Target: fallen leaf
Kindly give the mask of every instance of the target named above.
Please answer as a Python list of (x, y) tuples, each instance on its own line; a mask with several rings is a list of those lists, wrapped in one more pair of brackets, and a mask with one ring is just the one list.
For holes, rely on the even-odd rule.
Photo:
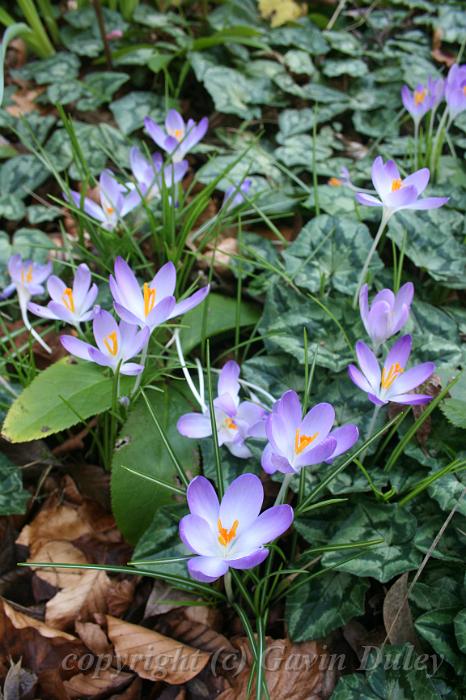
[(44, 91), (45, 87), (40, 87), (33, 89), (21, 89), (16, 91), (11, 98), (14, 104), (6, 106), (6, 111), (14, 117), (19, 117), (40, 109), (39, 108), (35, 101), (38, 96)]
[(383, 616), (386, 633), (391, 644), (396, 645), (402, 645), (408, 642), (412, 643), (416, 648), (419, 648), (419, 643), (416, 635), (408, 600), (408, 572), (398, 578), (390, 588), (384, 600), (383, 607)]
[(131, 579), (116, 580), (112, 580), (107, 593), (107, 604), (109, 614), (116, 617), (122, 617), (126, 611), (134, 597), (134, 591), (140, 577), (133, 576)]
[(117, 692), (126, 688), (131, 682), (134, 677), (133, 674), (111, 668), (107, 669), (100, 669), (98, 673), (93, 671), (86, 673), (77, 674), (63, 683), (70, 698), (82, 700), (85, 698), (92, 698), (96, 700), (103, 697), (107, 697), (109, 692)]
[[(84, 554), (77, 548), (67, 541), (61, 540), (54, 540), (43, 544), (35, 549), (33, 558), (30, 557), (27, 561), (39, 561), (45, 563), (49, 562), (64, 563), (86, 564), (88, 561)], [(85, 570), (79, 569), (48, 569), (33, 568), (35, 575), (55, 588), (64, 588), (75, 585), (77, 581), (83, 574)]]
[(189, 647), (175, 640), (143, 627), (129, 623), (111, 616), (107, 615), (108, 636), (114, 645), (116, 655), (123, 663), (134, 671), (142, 678), (154, 681), (162, 680), (171, 685), (179, 685), (192, 679), (205, 667), (211, 655), (196, 649)]
[(263, 18), (271, 20), (271, 27), (274, 28), (296, 20), (305, 15), (307, 11), (306, 5), (298, 3), (294, 0), (259, 0), (258, 3), (260, 13)]
[(117, 695), (113, 695), (107, 700), (141, 700), (141, 695), (142, 681), (139, 677), (135, 677), (133, 681), (127, 689)]
[(111, 583), (109, 578), (104, 571), (88, 570), (80, 577), (75, 585), (66, 587), (46, 603), (46, 623), (55, 628), (63, 630), (73, 625), (76, 618), (86, 621), (95, 613), (104, 613), (107, 609), (107, 593)]
[(184, 615), (184, 610), (175, 615), (167, 616), (161, 623), (161, 631), (188, 645), (209, 653), (222, 652), (235, 653), (235, 649), (227, 638), (223, 635), (217, 632), (208, 625), (188, 619)]
[(100, 655), (112, 653), (112, 647), (103, 629), (97, 623), (91, 622), (84, 622), (78, 619), (75, 623), (75, 630), (80, 639), (83, 641), (87, 648), (91, 650), (96, 655)]
[(5, 679), (3, 687), (3, 694), (0, 695), (5, 700), (21, 700), (33, 692), (38, 680), (37, 675), (22, 667), (21, 659), (16, 663), (12, 662)]

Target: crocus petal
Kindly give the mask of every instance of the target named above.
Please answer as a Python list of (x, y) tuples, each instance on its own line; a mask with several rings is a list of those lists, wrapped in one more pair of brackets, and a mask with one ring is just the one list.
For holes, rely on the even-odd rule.
[(200, 556), (189, 560), (187, 565), (190, 576), (194, 579), (206, 583), (212, 583), (227, 572), (228, 568), (228, 564), (222, 559), (218, 557), (210, 557)]
[(177, 426), (178, 432), (188, 438), (204, 438), (209, 436), (212, 434), (210, 417), (200, 413), (195, 413), (193, 412), (185, 414), (178, 419)]
[(191, 551), (204, 556), (215, 556), (218, 552), (218, 548), (216, 540), (216, 531), (212, 530), (210, 524), (205, 520), (197, 515), (190, 514), (183, 517), (179, 524), (179, 534), (182, 541)]
[(116, 346), (118, 351), (121, 345), (121, 341), (120, 332), (116, 321), (112, 315), (108, 311), (101, 309), (95, 316), (93, 322), (93, 331), (96, 342), (99, 349), (104, 355), (110, 355), (109, 350), (107, 346), (109, 342), (108, 336), (115, 333)]
[(147, 344), (150, 336), (150, 330), (146, 327), (138, 331), (136, 325), (121, 321), (119, 328), (121, 341), (121, 356), (124, 361), (128, 360), (138, 355)]
[(357, 386), (363, 391), (367, 393), (373, 391), (372, 387), (362, 373), (358, 368), (351, 364), (348, 367), (348, 373), (350, 378), (356, 386)]
[(370, 310), (368, 320), (368, 332), (374, 344), (378, 345), (384, 342), (391, 336), (392, 316), (392, 308), (384, 301), (374, 302)]
[(407, 282), (401, 287), (396, 295), (395, 300), (394, 309), (396, 314), (398, 308), (401, 308), (403, 305), (410, 306), (412, 302), (414, 294), (414, 286), (412, 282)]
[(274, 452), (279, 454), (282, 456), (291, 456), (293, 450), (292, 446), (295, 438), (295, 429), (293, 433), (288, 429), (279, 413), (276, 412), (269, 415), (266, 421), (266, 434)]
[(175, 290), (176, 280), (176, 269), (173, 262), (168, 262), (163, 265), (152, 280), (149, 285), (151, 288), (155, 288), (156, 292), (156, 297), (159, 301), (168, 296), (172, 296)]
[(170, 109), (167, 114), (165, 122), (165, 126), (167, 133), (171, 136), (175, 136), (176, 132), (181, 132), (181, 139), (184, 135), (185, 129), (185, 124), (183, 119), (181, 115), (174, 109)]
[(375, 207), (373, 206), (382, 207), (383, 203), (374, 196), (372, 195), (361, 193), (356, 193), (355, 197), (358, 202), (363, 205), (368, 206)]
[(100, 195), (102, 206), (107, 215), (111, 214), (105, 209), (110, 207), (119, 212), (120, 207), (119, 207), (121, 195), (121, 187), (115, 178), (114, 174), (108, 169), (104, 169), (101, 174), (99, 179)]
[(238, 422), (244, 422), (247, 427), (247, 432), (248, 436), (265, 439), (266, 435), (265, 430), (265, 423), (264, 419), (266, 415), (265, 409), (257, 404), (249, 401), (244, 401), (239, 404), (236, 416)]
[(142, 307), (142, 293), (138, 282), (134, 273), (124, 259), (119, 256), (115, 259), (114, 269), (115, 281), (118, 286), (121, 297), (117, 301), (128, 308), (136, 316)]
[(284, 432), (283, 436), (284, 440), (294, 442), (296, 431), (301, 424), (302, 418), (302, 410), (299, 398), (296, 392), (291, 389), (283, 394), (279, 401), (274, 406), (274, 410), (280, 418), (283, 423), (284, 428)]
[(385, 168), (382, 157), (379, 156), (374, 159), (372, 166), (371, 173), (371, 178), (375, 189), (381, 198), (385, 193), (390, 187), (390, 181), (386, 175)]
[(268, 549), (261, 547), (250, 553), (245, 556), (243, 556), (236, 558), (230, 558), (226, 560), (231, 568), (239, 570), (245, 570), (256, 567), (262, 563), (267, 557), (269, 553)]
[(130, 324), (142, 326), (145, 322), (145, 321), (131, 312), (126, 308), (120, 304), (114, 301), (114, 306), (115, 310), (121, 319), (126, 322)]
[(314, 447), (325, 439), (328, 435), (333, 425), (335, 418), (335, 410), (331, 404), (323, 402), (315, 405), (306, 415), (301, 423), (300, 430), (301, 434), (311, 436), (317, 433), (315, 440), (309, 446), (305, 451)]
[(27, 308), (30, 312), (39, 317), (44, 318), (51, 320), (57, 320), (56, 314), (47, 306), (42, 306), (32, 302), (28, 302)]
[(248, 447), (243, 440), (238, 440), (238, 439), (232, 442), (228, 441), (224, 443), (231, 454), (241, 459), (247, 459), (252, 456), (252, 452)]
[(136, 188), (123, 195), (123, 198), (120, 210), (121, 217), (125, 216), (137, 206), (138, 206), (141, 201), (141, 195)]
[(261, 465), (265, 472), (269, 474), (273, 474), (278, 470), (274, 463), (272, 459), (273, 453), (271, 444), (268, 442), (262, 454), (261, 459)]
[(378, 396), (372, 393), (368, 393), (367, 395), (370, 401), (374, 404), (378, 406), (380, 406), (385, 405), (388, 401), (384, 399), (379, 398)]
[(356, 353), (359, 365), (364, 375), (373, 389), (376, 390), (380, 386), (381, 372), (377, 359), (374, 354), (366, 344), (362, 341), (357, 341), (355, 348)]
[(66, 289), (66, 285), (61, 279), (54, 275), (51, 275), (47, 281), (47, 289), (50, 296), (53, 300), (62, 303), (62, 298), (64, 293)]
[(261, 509), (264, 497), (264, 492), (262, 484), (259, 478), (255, 475), (247, 473), (241, 475), (233, 481), (227, 489), (220, 504), (219, 517), (223, 526), (228, 529), (232, 527), (235, 520), (239, 520), (238, 535), (248, 529), (251, 524), (255, 521)]
[(66, 323), (70, 323), (72, 324), (76, 323), (76, 315), (69, 311), (63, 304), (52, 301), (50, 301), (48, 305), (48, 309), (52, 314), (54, 318), (61, 320)]
[(238, 379), (240, 374), (240, 367), (234, 360), (230, 360), (223, 366), (218, 379), (218, 392), (219, 396), (223, 394), (228, 394), (235, 397), (239, 392), (240, 386)]
[(6, 299), (7, 298), (11, 296), (16, 289), (16, 287), (15, 283), (8, 284), (0, 295), (0, 300)]
[(337, 442), (333, 437), (329, 437), (312, 449), (303, 451), (300, 455), (298, 455), (294, 461), (295, 468), (300, 468), (320, 463), (329, 459), (334, 452), (337, 446)]
[(411, 350), (412, 340), (410, 335), (405, 335), (396, 342), (388, 352), (384, 365), (385, 372), (389, 372), (391, 366), (397, 363), (404, 369), (408, 361)]
[[(70, 194), (73, 201), (75, 205), (78, 209), (81, 209), (81, 201), (84, 211), (92, 217), (102, 222), (106, 221), (106, 217), (101, 207), (92, 200), (86, 197), (82, 198), (81, 194), (73, 190), (70, 190)], [(63, 193), (66, 200), (69, 200), (65, 193)]]
[(138, 148), (134, 146), (130, 150), (129, 159), (131, 170), (133, 174), (138, 182), (145, 182), (148, 168), (151, 166)]
[(144, 369), (144, 365), (136, 363), (128, 362), (124, 362), (120, 367), (120, 373), (124, 375), (133, 376), (139, 375)]
[(397, 179), (401, 179), (400, 174), (398, 168), (393, 160), (388, 160), (384, 167), (386, 181), (389, 185), (389, 189), (391, 189), (392, 181)]
[(170, 319), (183, 314), (191, 310), (197, 306), (204, 301), (210, 290), (210, 285), (207, 285), (193, 294), (187, 298), (176, 304), (176, 305), (170, 315)]
[(89, 356), (92, 361), (102, 366), (116, 368), (117, 364), (116, 359), (112, 357), (107, 354), (105, 354), (95, 347), (91, 346), (89, 349)]
[(147, 325), (152, 329), (168, 320), (172, 317), (172, 312), (175, 307), (176, 301), (173, 296), (168, 296), (161, 300), (148, 315), (145, 320)]
[(423, 383), (431, 376), (435, 369), (435, 364), (432, 362), (426, 362), (411, 368), (402, 374), (398, 376), (392, 385), (393, 394), (405, 394)]
[(395, 395), (390, 397), (390, 401), (396, 403), (414, 405), (421, 405), (427, 403), (431, 401), (433, 397), (428, 395), (414, 394), (404, 394), (400, 395)]
[(238, 398), (226, 393), (219, 396), (214, 400), (214, 407), (227, 414), (231, 419), (236, 415), (238, 402), (238, 401), (234, 399)]
[(385, 195), (384, 200), (384, 204), (391, 209), (405, 208), (417, 200), (417, 191), (414, 186), (404, 187), (404, 186), (397, 190), (392, 191)]
[(357, 441), (359, 437), (359, 431), (356, 425), (348, 424), (335, 429), (330, 433), (330, 437), (336, 440), (336, 447), (330, 458), (325, 461), (331, 462), (338, 456), (350, 449)]
[(274, 540), (283, 534), (290, 526), (293, 521), (294, 514), (291, 506), (285, 504), (272, 507), (266, 510), (250, 524), (247, 530), (243, 530), (235, 543), (235, 551), (240, 552), (251, 550), (261, 546)]
[(430, 172), (428, 168), (423, 168), (406, 177), (403, 181), (403, 187), (414, 186), (417, 192), (418, 197), (425, 190), (428, 184), (430, 177)]
[(158, 146), (164, 150), (164, 146), (166, 138), (166, 135), (163, 129), (150, 118), (146, 117), (144, 120), (144, 125), (145, 129), (148, 134), (154, 141)]
[(90, 361), (90, 357), (89, 352), (93, 346), (73, 336), (68, 335), (60, 336), (60, 341), (64, 348), (71, 354), (82, 359)]
[(448, 202), (449, 197), (429, 197), (431, 198), (426, 198), (416, 201), (411, 204), (402, 206), (404, 209), (423, 210), (428, 210), (438, 208), (442, 206)]
[(361, 318), (365, 327), (366, 331), (368, 331), (367, 322), (368, 315), (369, 311), (368, 296), (368, 287), (367, 283), (362, 285), (359, 294), (359, 305)]
[(214, 488), (208, 479), (203, 476), (196, 476), (190, 483), (187, 490), (187, 500), (189, 508), (192, 514), (199, 516), (208, 522), (212, 528), (216, 528), (217, 524), (219, 509), (219, 501)]

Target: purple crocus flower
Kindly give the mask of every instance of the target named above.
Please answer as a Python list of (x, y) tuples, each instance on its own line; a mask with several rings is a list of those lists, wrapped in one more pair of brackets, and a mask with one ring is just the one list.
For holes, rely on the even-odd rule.
[[(234, 361), (228, 361), (221, 370), (218, 381), (218, 396), (213, 400), (219, 445), (225, 445), (233, 455), (242, 458), (249, 458), (252, 454), (249, 448), (244, 441), (250, 437), (265, 439), (265, 425), (264, 420), (267, 414), (266, 410), (257, 404), (247, 401), (240, 402), (239, 395), (240, 385), (238, 380), (240, 372), (240, 366)], [(210, 436), (212, 432), (210, 413), (207, 407), (203, 413), (192, 412), (181, 416), (177, 424), (178, 431), (187, 438), (204, 438)]]
[(178, 162), (182, 160), (189, 151), (198, 143), (203, 139), (208, 127), (208, 120), (206, 116), (197, 124), (191, 118), (185, 123), (182, 116), (175, 110), (171, 109), (167, 114), (165, 122), (165, 130), (150, 118), (146, 117), (144, 121), (146, 131), (156, 144), (163, 150), (170, 154), (174, 162)]
[(412, 93), (408, 86), (404, 85), (401, 90), (402, 101), (405, 108), (409, 113), (416, 124), (419, 124), (422, 118), (433, 106), (433, 98), (428, 87), (421, 84), (420, 83)]
[(23, 261), (21, 254), (15, 254), (9, 258), (7, 268), (12, 282), (6, 287), (0, 296), (0, 300), (8, 298), (16, 291), (24, 325), (43, 348), (50, 352), (50, 348), (36, 331), (32, 327), (28, 318), (27, 311), (29, 302), (32, 296), (45, 293), (43, 282), (50, 276), (52, 269), (51, 260), (45, 264), (41, 264), (28, 260)]
[(195, 477), (188, 486), (187, 497), (190, 514), (182, 518), (179, 525), (180, 538), (190, 551), (197, 555), (188, 561), (188, 570), (192, 578), (204, 582), (210, 583), (227, 573), (229, 568), (242, 570), (252, 568), (262, 563), (268, 555), (269, 551), (264, 545), (274, 540), (285, 532), (290, 526), (294, 518), (293, 509), (288, 505), (279, 505), (271, 507), (260, 514), (264, 496), (263, 487), (259, 478), (247, 472), (235, 479), (227, 489), (220, 504), (212, 484), (203, 476)]
[(445, 97), (447, 105), (448, 114), (451, 120), (455, 119), (457, 115), (466, 109), (466, 64), (460, 65), (455, 64), (451, 66), (445, 84)]
[(347, 369), (351, 380), (362, 390), (367, 393), (369, 399), (376, 405), (382, 405), (390, 402), (415, 405), (427, 403), (431, 400), (431, 396), (413, 393), (408, 393), (426, 381), (432, 375), (436, 365), (432, 362), (423, 363), (405, 371), (411, 350), (412, 340), (410, 335), (405, 335), (396, 342), (388, 352), (382, 371), (375, 355), (363, 341), (357, 341), (355, 348), (360, 369), (351, 364)]
[(164, 183), (166, 188), (170, 190), (173, 185), (181, 181), (184, 177), (188, 169), (189, 165), (187, 160), (171, 163), (163, 167), (163, 159), (160, 153), (153, 153), (152, 160), (148, 160), (137, 147), (132, 147), (130, 151), (130, 166), (138, 187), (141, 193), (147, 200), (157, 196), (161, 196)]
[(72, 287), (68, 287), (59, 277), (51, 275), (47, 282), (47, 287), (51, 300), (46, 307), (30, 302), (27, 307), (31, 312), (40, 317), (50, 319), (63, 321), (76, 326), (93, 318), (94, 312), (93, 305), (99, 289), (96, 284), (91, 284), (91, 274), (87, 265), (83, 263), (77, 269)]
[(402, 179), (395, 163), (391, 159), (384, 164), (382, 157), (378, 156), (374, 161), (372, 167), (372, 181), (379, 198), (372, 195), (359, 192), (355, 197), (360, 204), (373, 207), (383, 207), (387, 217), (399, 210), (411, 209), (416, 210), (427, 210), (437, 208), (443, 205), (448, 201), (448, 197), (429, 197), (422, 199), (418, 199), (426, 188), (430, 177), (429, 168), (423, 168)]
[(389, 289), (384, 289), (376, 295), (370, 307), (368, 301), (368, 285), (364, 284), (360, 291), (359, 302), (361, 317), (366, 330), (371, 339), (375, 349), (391, 337), (400, 331), (408, 319), (415, 288), (412, 283), (408, 282), (402, 286), (396, 295)]
[(177, 302), (174, 296), (176, 281), (176, 268), (172, 262), (168, 262), (161, 268), (150, 282), (143, 284), (142, 291), (134, 273), (129, 266), (121, 257), (117, 257), (114, 266), (114, 275), (110, 276), (109, 283), (114, 302), (114, 307), (121, 319), (128, 323), (148, 328), (152, 331), (155, 327), (192, 309), (202, 302), (209, 292), (209, 285), (199, 290), (184, 300)]
[(229, 186), (225, 192), (222, 207), (225, 211), (229, 211), (241, 205), (246, 201), (246, 197), (252, 185), (252, 180), (247, 178), (240, 184)]
[[(99, 186), (101, 205), (96, 204), (92, 199), (85, 197), (83, 203), (84, 211), (90, 216), (98, 220), (105, 229), (112, 230), (116, 227), (121, 219), (139, 204), (140, 200), (140, 196), (136, 189), (130, 191), (123, 185), (118, 183), (110, 170), (104, 170), (101, 174), (99, 180)], [(71, 189), (70, 194), (75, 204), (79, 208), (81, 205), (81, 194)], [(63, 193), (64, 198), (67, 199), (67, 195)]]
[(352, 447), (359, 437), (357, 426), (350, 424), (332, 430), (335, 418), (334, 408), (328, 403), (318, 403), (303, 418), (301, 405), (297, 393), (289, 389), (276, 403), (266, 421), (266, 433), (269, 441), (262, 455), (262, 466), (267, 473), (281, 472), (290, 474), (297, 473), (304, 467), (320, 463), (324, 461), (330, 462), (338, 456)]
[(93, 326), (93, 332), (97, 348), (73, 336), (65, 335), (60, 337), (61, 343), (70, 354), (85, 360), (90, 361), (102, 366), (111, 367), (115, 373), (120, 363), (120, 373), (127, 375), (138, 375), (145, 369), (143, 365), (126, 361), (139, 354), (148, 341), (149, 337), (149, 329), (145, 328), (139, 331), (136, 326), (121, 321), (119, 325), (108, 311), (100, 310), (94, 315)]
[(444, 97), (445, 93), (445, 79), (441, 78), (434, 79), (429, 77), (427, 85), (429, 92), (432, 98), (432, 109), (436, 110), (442, 101)]

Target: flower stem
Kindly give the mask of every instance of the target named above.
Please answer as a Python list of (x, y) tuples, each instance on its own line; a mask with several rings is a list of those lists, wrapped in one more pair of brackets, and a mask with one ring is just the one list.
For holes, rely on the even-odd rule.
[[(142, 370), (137, 376), (135, 382), (131, 395), (133, 397), (137, 392), (139, 388), (141, 383), (144, 370)], [(145, 345), (142, 350), (140, 360), (140, 364), (145, 365), (147, 357), (150, 337), (149, 337)]]
[(360, 288), (364, 283), (369, 267), (372, 258), (376, 250), (391, 214), (391, 213), (384, 209), (379, 227), (361, 273), (359, 277), (356, 290), (353, 301), (354, 310), (357, 306)]
[(234, 601), (232, 585), (232, 579), (230, 570), (228, 570), (224, 576), (224, 581), (225, 591), (229, 602), (231, 605)]
[(414, 170), (418, 170), (419, 154), (419, 122), (417, 119), (414, 123)]
[[(205, 413), (207, 409), (204, 398), (201, 394), (196, 388), (188, 370), (184, 357), (179, 336), (179, 330), (177, 329), (174, 333), (175, 343), (180, 365), (187, 383), (196, 401), (198, 402), (203, 413)], [(199, 384), (202, 384), (201, 379)], [(199, 372), (199, 365), (198, 370)]]
[(294, 473), (290, 474), (285, 474), (284, 478), (282, 483), (274, 505), (280, 505), (284, 503), (290, 482), (294, 475)]
[(19, 287), (17, 290), (18, 294), (18, 298), (23, 322), (26, 328), (31, 334), (34, 338), (47, 352), (51, 354), (52, 350), (32, 326), (29, 320), (27, 313), (27, 305), (30, 299), (30, 294), (25, 290)]

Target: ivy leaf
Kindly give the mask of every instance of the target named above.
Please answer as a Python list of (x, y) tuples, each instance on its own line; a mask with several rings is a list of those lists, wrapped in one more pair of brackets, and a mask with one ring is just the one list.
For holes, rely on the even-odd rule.
[(23, 489), (21, 475), (19, 469), (13, 464), (9, 460), (5, 455), (0, 453), (0, 515), (4, 516), (11, 515), (24, 514), (26, 511), (27, 504), (31, 496), (29, 492)]
[(163, 98), (151, 92), (143, 91), (134, 91), (111, 103), (110, 108), (117, 123), (122, 132), (127, 135), (142, 127), (144, 122), (144, 118), (148, 116), (158, 122), (163, 122), (165, 118), (165, 102)]
[(100, 106), (110, 101), (117, 90), (125, 83), (129, 80), (129, 74), (120, 72), (96, 71), (85, 76), (82, 86), (83, 95), (76, 105), (76, 109), (84, 111), (97, 109)]
[[(458, 675), (462, 675), (466, 670), (466, 661), (464, 656), (462, 656), (455, 639), (455, 631), (453, 621), (458, 613), (458, 608), (445, 608), (430, 611), (418, 617), (415, 622), (415, 626), (417, 633), (431, 645), (435, 652), (448, 661), (454, 668)], [(461, 631), (462, 626), (461, 617), (459, 627)]]
[(21, 198), (15, 194), (11, 193), (12, 194), (0, 195), (0, 216), (10, 221), (17, 221), (24, 218), (26, 209), (24, 204)]
[(12, 72), (13, 75), (22, 79), (33, 80), (39, 84), (56, 84), (65, 83), (78, 77), (80, 65), (80, 61), (78, 57), (72, 53), (66, 52), (58, 52), (50, 57), (45, 59), (29, 62), (22, 68)]
[(466, 655), (466, 608), (464, 608), (455, 616), (454, 621), (454, 626), (455, 634), (458, 646), (461, 651)]

